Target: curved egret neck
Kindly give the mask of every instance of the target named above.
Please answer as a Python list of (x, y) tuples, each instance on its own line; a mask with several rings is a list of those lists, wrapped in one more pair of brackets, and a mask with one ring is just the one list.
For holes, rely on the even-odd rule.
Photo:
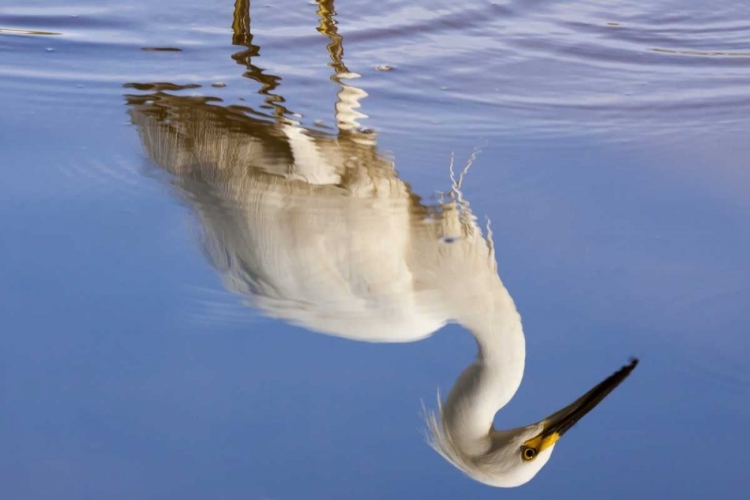
[(445, 429), (457, 446), (467, 455), (476, 456), (488, 452), (492, 444), (490, 434), (495, 414), (511, 400), (520, 385), (523, 375), (525, 363), (525, 341), (520, 317), (509, 294), (498, 280), (498, 287), (489, 299), (475, 308), (472, 314), (459, 318), (459, 322), (471, 331), (478, 345), (478, 352), (475, 361), (461, 374), (450, 392), (442, 413)]

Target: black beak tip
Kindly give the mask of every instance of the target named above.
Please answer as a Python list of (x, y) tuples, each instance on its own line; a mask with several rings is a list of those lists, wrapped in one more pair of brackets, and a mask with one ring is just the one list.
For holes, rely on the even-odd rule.
[(639, 358), (631, 357), (628, 363), (622, 367), (610, 377), (610, 379), (619, 380), (624, 380), (636, 367), (639, 363)]

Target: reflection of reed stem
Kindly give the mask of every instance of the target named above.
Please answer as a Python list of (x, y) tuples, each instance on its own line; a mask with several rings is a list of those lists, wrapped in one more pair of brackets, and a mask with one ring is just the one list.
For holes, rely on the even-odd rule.
[(327, 47), (332, 62), (328, 65), (333, 68), (337, 75), (343, 73), (348, 73), (349, 71), (343, 63), (343, 56), (344, 52), (343, 45), (343, 38), (338, 33), (337, 28), (337, 24), (334, 18), (336, 14), (334, 7), (334, 0), (317, 0), (318, 6), (317, 14), (320, 18), (320, 22), (317, 30), (328, 38), (330, 42)]
[(357, 120), (367, 116), (355, 110), (360, 107), (359, 101), (368, 95), (364, 90), (345, 84), (344, 80), (359, 77), (356, 73), (350, 72), (343, 61), (344, 50), (343, 45), (343, 38), (338, 32), (335, 17), (334, 0), (316, 0), (318, 5), (317, 15), (321, 18), (317, 30), (328, 38), (331, 42), (326, 46), (331, 60), (329, 67), (333, 68), (335, 74), (330, 77), (340, 88), (335, 106), (335, 115), (339, 132), (350, 132), (355, 131), (361, 127)]
[(281, 78), (277, 76), (263, 73), (263, 69), (252, 64), (251, 58), (260, 56), (260, 47), (252, 43), (253, 37), (251, 31), (250, 0), (235, 0), (232, 26), (233, 34), (232, 41), (233, 45), (245, 47), (247, 49), (236, 53), (232, 57), (237, 63), (246, 66), (248, 70), (242, 75), (261, 84), (259, 93), (266, 96), (265, 101), (268, 107), (273, 108), (275, 116), (282, 117), (290, 112), (280, 103), (286, 102), (283, 97), (272, 92), (278, 87)]
[(252, 36), (250, 32), (250, 0), (236, 0), (234, 7), (234, 14), (232, 26), (233, 32), (233, 45), (239, 45), (249, 47), (251, 44)]

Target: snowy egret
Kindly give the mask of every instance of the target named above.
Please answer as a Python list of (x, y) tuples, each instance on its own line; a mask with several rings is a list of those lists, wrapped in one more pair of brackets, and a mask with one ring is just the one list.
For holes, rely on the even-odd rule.
[(425, 338), (449, 322), (457, 322), (470, 330), (478, 345), (477, 359), (461, 374), (438, 414), (426, 417), (432, 447), (451, 463), (477, 481), (494, 486), (515, 487), (531, 479), (548, 460), (557, 440), (626, 378), (638, 362), (634, 360), (566, 408), (535, 424), (504, 431), (493, 429), (494, 415), (515, 395), (524, 373), (525, 343), (521, 320), (511, 297), (498, 276), (490, 230), (483, 232), (462, 196), (459, 176), (445, 201), (426, 206), (398, 176), (391, 160), (377, 150), (375, 135), (348, 130), (333, 136), (270, 119), (264, 120), (193, 97), (181, 97), (160, 93), (129, 97), (133, 122), (137, 125), (148, 156), (171, 175), (181, 197), (194, 209), (202, 235), (205, 253), (222, 276), (226, 287), (266, 314), (317, 332), (370, 342), (410, 342)]
[[(525, 365), (525, 340), (519, 313), (498, 275), (491, 230), (482, 231), (460, 191), (471, 160), (457, 178), (451, 169), (452, 186), (445, 198), (431, 205), (425, 204), (397, 174), (392, 160), (377, 149), (377, 135), (362, 130), (357, 121), (365, 116), (356, 109), (366, 93), (344, 82), (355, 76), (341, 62), (342, 42), (332, 21), (332, 2), (320, 2), (321, 30), (332, 41), (328, 48), (339, 89), (335, 110), (336, 134), (301, 127), (280, 107), (278, 95), (266, 103), (275, 109), (274, 117), (237, 107), (215, 105), (211, 98), (176, 96), (162, 91), (157, 85), (135, 87), (152, 89), (152, 93), (126, 96), (148, 158), (171, 175), (179, 196), (191, 206), (201, 227), (204, 252), (223, 278), (224, 285), (264, 313), (317, 332), (368, 342), (409, 342), (424, 339), (451, 321), (468, 328), (479, 346), (476, 360), (461, 374), (438, 413), (426, 415), (430, 444), (438, 453), (473, 479), (492, 486), (511, 487), (526, 483), (546, 464), (558, 439), (618, 386), (638, 364), (635, 359), (565, 408), (532, 425), (506, 430), (493, 429), (494, 415), (510, 401), (521, 384)], [(249, 17), (244, 6), (235, 11), (235, 38), (249, 47), (238, 59), (249, 65), (249, 57), (259, 49), (250, 43)], [(248, 73), (264, 84), (264, 95), (281, 80), (255, 68)]]

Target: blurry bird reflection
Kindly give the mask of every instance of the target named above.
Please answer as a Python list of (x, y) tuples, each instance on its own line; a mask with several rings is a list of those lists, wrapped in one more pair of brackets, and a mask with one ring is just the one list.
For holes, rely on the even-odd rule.
[(244, 108), (217, 105), (209, 98), (177, 96), (152, 87), (152, 93), (127, 96), (133, 123), (137, 126), (147, 156), (166, 173), (196, 215), (205, 254), (222, 277), (226, 287), (269, 316), (321, 333), (368, 342), (412, 342), (428, 337), (449, 322), (457, 322), (470, 331), (478, 343), (478, 356), (462, 373), (438, 413), (427, 417), (431, 445), (447, 460), (475, 480), (494, 486), (513, 487), (529, 481), (545, 465), (558, 439), (626, 378), (638, 362), (632, 361), (569, 406), (534, 424), (507, 430), (493, 428), (494, 414), (509, 402), (521, 384), (525, 361), (525, 343), (521, 320), (512, 299), (498, 276), (491, 231), (480, 228), (460, 190), (466, 168), (457, 178), (451, 170), (451, 187), (441, 201), (426, 205), (398, 175), (392, 160), (377, 149), (377, 134), (362, 130), (357, 120), (365, 116), (356, 110), (365, 92), (345, 83), (352, 75), (341, 60), (341, 40), (323, 7), (332, 2), (321, 2), (322, 30), (333, 41), (329, 48), (339, 89), (336, 112), (337, 133), (329, 134), (303, 127), (280, 112), (271, 116)]

